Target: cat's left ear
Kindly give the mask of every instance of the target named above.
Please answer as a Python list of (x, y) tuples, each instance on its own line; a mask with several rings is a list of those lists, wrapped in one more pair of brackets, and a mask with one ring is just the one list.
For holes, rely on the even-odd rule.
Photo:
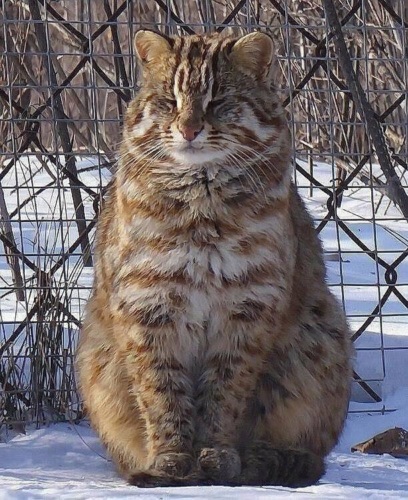
[(270, 81), (275, 54), (274, 44), (270, 36), (264, 33), (258, 32), (254, 32), (242, 37), (233, 45), (230, 56), (232, 61), (238, 68), (241, 71), (249, 76), (253, 76), (263, 81)]
[(141, 30), (136, 33), (134, 40), (134, 44), (137, 56), (141, 62), (147, 64), (156, 63), (170, 55), (172, 51), (171, 40), (166, 36), (156, 32), (148, 30)]

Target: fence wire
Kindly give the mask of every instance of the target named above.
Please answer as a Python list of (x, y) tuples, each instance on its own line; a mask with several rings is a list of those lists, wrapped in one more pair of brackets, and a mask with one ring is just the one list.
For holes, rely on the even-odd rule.
[(0, 429), (23, 430), (27, 423), (82, 419), (82, 406), (76, 391), (73, 358), (83, 311), (92, 283), (92, 242), (101, 200), (116, 163), (125, 106), (138, 89), (132, 41), (136, 30), (145, 26), (170, 34), (187, 34), (226, 30), (241, 33), (259, 29), (273, 35), (278, 56), (277, 88), (286, 107), (293, 137), (294, 178), (313, 215), (325, 248), (329, 284), (343, 303), (353, 330), (357, 353), (351, 411), (386, 411), (393, 408), (384, 403), (384, 389), (399, 385), (394, 359), (408, 359), (408, 337), (398, 334), (408, 323), (407, 133), (408, 125), (408, 7), (404, 0), (199, 0), (59, 0), (0, 0), (0, 408)]

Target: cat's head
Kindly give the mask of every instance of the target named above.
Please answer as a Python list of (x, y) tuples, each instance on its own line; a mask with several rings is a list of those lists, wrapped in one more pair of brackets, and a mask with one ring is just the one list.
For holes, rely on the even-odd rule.
[(151, 31), (143, 30), (135, 35), (135, 48), (141, 68), (142, 86), (130, 108), (124, 134), (128, 141), (132, 141), (150, 158), (169, 158), (176, 164), (193, 167), (209, 163), (245, 163), (251, 161), (254, 155), (280, 155), (283, 148), (288, 148), (286, 121), (272, 84), (274, 68), (274, 48), (272, 39), (264, 33), (256, 32), (238, 38), (222, 37), (217, 34), (204, 36), (168, 37)]

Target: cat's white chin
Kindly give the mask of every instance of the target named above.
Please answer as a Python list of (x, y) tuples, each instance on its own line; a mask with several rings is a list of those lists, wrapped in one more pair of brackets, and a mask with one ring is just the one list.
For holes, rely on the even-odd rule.
[(212, 163), (222, 161), (227, 156), (225, 151), (220, 151), (202, 148), (188, 148), (183, 149), (175, 149), (170, 151), (170, 154), (174, 160), (184, 165), (200, 165), (208, 163)]

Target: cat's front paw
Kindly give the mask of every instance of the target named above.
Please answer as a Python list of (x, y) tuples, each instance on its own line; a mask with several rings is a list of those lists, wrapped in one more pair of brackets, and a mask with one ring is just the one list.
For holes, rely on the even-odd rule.
[(151, 468), (157, 471), (165, 473), (167, 475), (175, 477), (183, 477), (187, 475), (191, 470), (193, 465), (193, 458), (190, 454), (184, 453), (180, 453), (171, 452), (158, 455), (155, 459), (153, 464)]
[(232, 482), (239, 477), (241, 470), (241, 462), (239, 454), (234, 448), (203, 448), (199, 454), (198, 461), (199, 466), (206, 476), (219, 483), (225, 483)]

